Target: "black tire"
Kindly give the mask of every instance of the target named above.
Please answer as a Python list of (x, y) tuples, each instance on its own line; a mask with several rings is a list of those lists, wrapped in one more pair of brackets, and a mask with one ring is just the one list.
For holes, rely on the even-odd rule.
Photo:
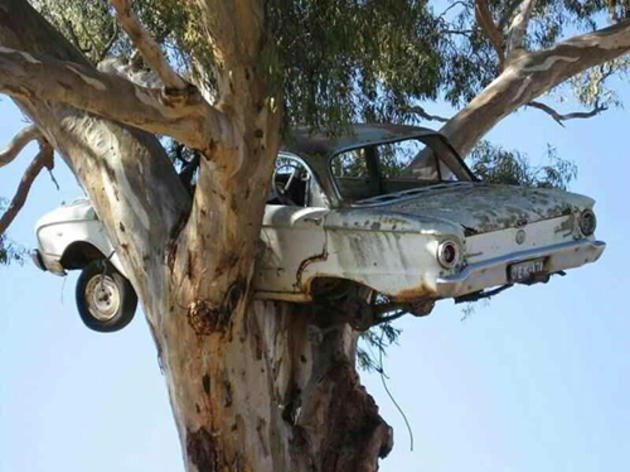
[(137, 304), (137, 296), (129, 281), (123, 276), (105, 259), (94, 260), (84, 267), (78, 280), (76, 288), (76, 301), (79, 314), (84, 324), (90, 329), (100, 332), (111, 332), (120, 330), (128, 324), (134, 316)]

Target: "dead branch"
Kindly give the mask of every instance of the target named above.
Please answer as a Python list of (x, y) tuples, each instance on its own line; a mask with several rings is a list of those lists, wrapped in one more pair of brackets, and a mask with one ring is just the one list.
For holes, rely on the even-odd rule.
[(60, 102), (114, 121), (125, 123), (156, 134), (168, 135), (192, 148), (205, 150), (210, 142), (232, 142), (231, 124), (223, 113), (206, 102), (196, 89), (180, 96), (164, 95), (162, 90), (138, 86), (118, 76), (103, 73), (87, 65), (56, 60), (6, 48), (0, 48), (0, 91), (16, 98), (27, 98), (35, 96), (39, 99)]
[(575, 119), (585, 119), (593, 117), (608, 109), (609, 107), (596, 103), (593, 109), (589, 111), (579, 112), (573, 112), (565, 114), (561, 114), (551, 107), (543, 103), (535, 101), (531, 101), (525, 105), (543, 111), (552, 117), (560, 126), (564, 127), (564, 121)]
[(148, 32), (141, 24), (138, 18), (132, 9), (130, 0), (109, 0), (117, 13), (116, 17), (134, 44), (141, 52), (148, 65), (153, 69), (160, 78), (166, 88), (171, 89), (184, 90), (189, 86), (172, 68), (163, 54), (159, 46)]
[(504, 51), (504, 43), (502, 35), (495, 24), (487, 4), (485, 0), (475, 0), (475, 16), (477, 23), (490, 41), (498, 57), (499, 63), (499, 70), (502, 71), (504, 67), (505, 58)]
[(437, 18), (439, 20), (445, 17), (448, 12), (452, 9), (457, 6), (461, 6), (465, 8), (468, 6), (465, 1), (456, 1), (454, 2), (453, 2), (440, 13)]
[(112, 34), (105, 45), (101, 51), (97, 60), (97, 64), (103, 61), (108, 54), (116, 40), (118, 38), (119, 28), (117, 23), (113, 23), (113, 30)]
[(54, 164), (53, 159), (53, 149), (43, 138), (40, 142), (40, 150), (25, 172), (22, 178), (15, 194), (6, 210), (0, 219), (0, 235), (4, 234), (6, 230), (13, 221), (24, 204), (28, 195), (30, 189), (39, 172), (44, 168), (52, 169)]
[(446, 122), (450, 119), (441, 116), (428, 113), (423, 107), (417, 105), (415, 106), (411, 106), (404, 109), (407, 112), (416, 114), (425, 119), (431, 121)]
[(11, 162), (21, 151), (27, 144), (36, 139), (41, 139), (41, 134), (35, 125), (30, 125), (18, 132), (13, 138), (6, 148), (0, 151), (0, 167), (1, 167)]
[(527, 28), (531, 15), (536, 3), (536, 0), (524, 0), (521, 5), (517, 14), (512, 22), (508, 32), (507, 54), (508, 60), (515, 50), (523, 48), (523, 43)]

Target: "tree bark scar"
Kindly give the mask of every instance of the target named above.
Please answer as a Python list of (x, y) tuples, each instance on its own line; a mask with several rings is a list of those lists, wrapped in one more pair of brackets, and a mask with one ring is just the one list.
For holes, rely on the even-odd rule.
[(202, 384), (204, 391), (207, 395), (210, 395), (210, 378), (208, 374), (204, 374), (204, 375), (202, 378)]
[(199, 472), (218, 472), (219, 468), (218, 465), (216, 449), (212, 435), (202, 426), (197, 431), (193, 432), (187, 429), (186, 440), (186, 451), (189, 459), (196, 467)]
[(171, 229), (169, 233), (169, 240), (166, 246), (165, 252), (167, 265), (172, 272), (174, 264), (178, 245), (177, 244), (177, 239), (179, 235), (185, 226), (189, 215), (189, 211), (182, 211), (179, 215), (178, 219)]
[(187, 275), (188, 279), (192, 279), (193, 273), (193, 261), (194, 263), (193, 255), (192, 251), (188, 250), (187, 253), (188, 258), (187, 263)]
[(224, 298), (222, 307), (222, 311), (228, 316), (233, 312), (241, 298), (245, 295), (246, 291), (246, 282), (243, 278), (239, 278), (229, 287)]

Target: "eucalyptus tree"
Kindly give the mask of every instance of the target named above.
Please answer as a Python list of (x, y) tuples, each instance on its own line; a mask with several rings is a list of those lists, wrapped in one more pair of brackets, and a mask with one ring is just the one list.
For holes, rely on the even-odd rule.
[[(0, 0), (0, 91), (10, 96), (33, 123), (10, 144), (1, 165), (35, 139), (41, 146), (4, 221), (7, 227), (39, 169), (52, 166), (53, 148), (72, 170), (101, 218), (141, 301), (163, 366), (187, 470), (282, 471), (373, 471), (392, 446), (392, 432), (358, 379), (355, 367), (359, 332), (352, 321), (356, 305), (325, 306), (253, 301), (250, 283), (257, 255), (261, 221), (275, 156), (283, 136), (295, 123), (336, 131), (352, 119), (407, 120), (435, 118), (423, 106), (441, 94), (461, 109), (441, 127), (462, 154), (467, 154), (494, 124), (522, 105), (536, 106), (559, 121), (598, 114), (615, 100), (603, 81), (626, 70), (624, 56), (630, 49), (630, 24), (627, 5), (606, 1), (455, 1), (438, 11), (425, 1), (393, 0), (368, 2), (356, 0), (199, 0), (191, 2), (144, 0), (37, 0), (33, 7), (22, 0)], [(592, 110), (563, 115), (535, 98), (571, 79), (579, 99)], [(520, 163), (517, 156), (477, 148), (479, 169), (490, 174), (506, 163)], [(185, 185), (176, 170), (178, 160), (197, 165), (194, 188)]]

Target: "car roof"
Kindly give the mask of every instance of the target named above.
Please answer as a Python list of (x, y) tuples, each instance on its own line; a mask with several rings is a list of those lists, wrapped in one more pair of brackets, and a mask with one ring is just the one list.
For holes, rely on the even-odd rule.
[(306, 155), (319, 154), (329, 155), (338, 153), (348, 149), (384, 142), (388, 142), (415, 137), (432, 136), (442, 136), (439, 132), (426, 128), (406, 125), (386, 124), (362, 124), (350, 124), (343, 134), (333, 136), (323, 132), (314, 132), (307, 127), (296, 128), (283, 147), (284, 150)]

